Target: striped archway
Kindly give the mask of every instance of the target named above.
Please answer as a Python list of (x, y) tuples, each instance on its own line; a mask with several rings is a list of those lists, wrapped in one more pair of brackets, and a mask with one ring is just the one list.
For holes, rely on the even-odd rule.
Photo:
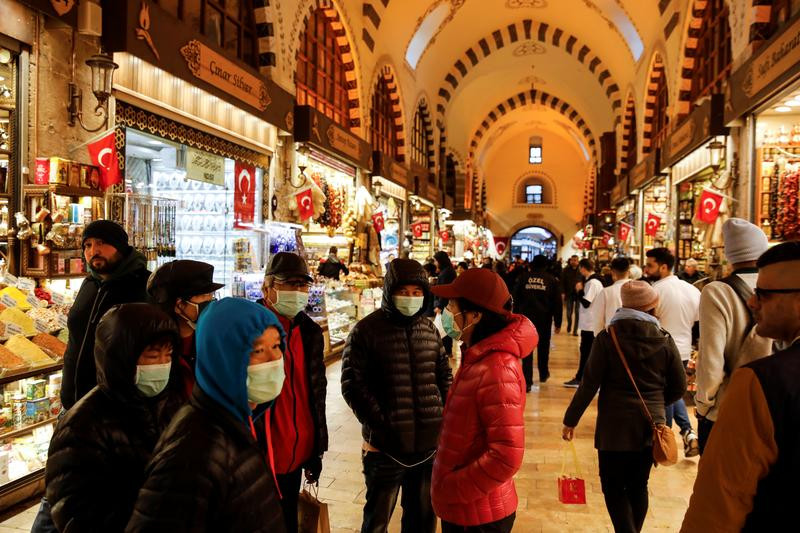
[(560, 28), (529, 19), (525, 19), (494, 31), (471, 46), (456, 60), (445, 77), (438, 91), (437, 113), (442, 120), (455, 90), (473, 68), (493, 53), (515, 43), (520, 43), (516, 46), (530, 45), (532, 51), (540, 43), (556, 46), (564, 50), (587, 68), (596, 78), (598, 83), (606, 95), (616, 116), (616, 124), (620, 122), (621, 99), (620, 90), (611, 73), (597, 54), (575, 36), (566, 32)]
[[(636, 164), (637, 150), (637, 131), (635, 101), (633, 93), (631, 91), (627, 97), (623, 115), (622, 128), (622, 138), (619, 153), (619, 169), (623, 173)], [(633, 157), (634, 161), (629, 161), (629, 154), (632, 150)]]
[(659, 90), (662, 90), (662, 85), (666, 85), (666, 75), (664, 62), (659, 52), (655, 52), (651, 64), (647, 80), (644, 115), (644, 123), (642, 139), (642, 152), (647, 155), (652, 149), (655, 134), (654, 127), (656, 120), (656, 113), (659, 112), (667, 113), (667, 109), (657, 109), (656, 101)]
[[(427, 98), (423, 96), (419, 100), (417, 104), (415, 114), (419, 113), (422, 119), (426, 133), (426, 145), (425, 149), (428, 156), (428, 168), (429, 172), (434, 172), (436, 165), (436, 158), (435, 141), (433, 123), (427, 100)], [(411, 131), (413, 131), (414, 124), (411, 122)], [(411, 120), (415, 120), (413, 116)]]
[(374, 51), (375, 42), (373, 34), (377, 35), (380, 28), (383, 16), (391, 0), (375, 0), (362, 2), (362, 14), (364, 18), (368, 20), (370, 24), (365, 23), (362, 33), (362, 40), (370, 51)]
[(274, 12), (269, 0), (253, 0), (254, 19), (257, 38), (258, 56), (258, 63), (259, 71), (264, 75), (268, 77), (272, 77), (274, 69), (277, 63), (275, 51)]
[(402, 106), (402, 99), (399, 90), (399, 86), (394, 68), (388, 63), (380, 68), (374, 83), (372, 85), (369, 100), (371, 106), (373, 96), (381, 79), (384, 81), (388, 90), (392, 108), (393, 129), (397, 148), (397, 156), (400, 161), (404, 161), (406, 150), (405, 144), (406, 142), (404, 113)]

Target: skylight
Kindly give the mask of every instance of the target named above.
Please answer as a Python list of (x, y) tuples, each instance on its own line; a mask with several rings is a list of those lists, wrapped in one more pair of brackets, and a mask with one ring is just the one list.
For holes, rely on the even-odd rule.
[(635, 61), (639, 60), (644, 50), (644, 45), (638, 32), (628, 15), (617, 0), (596, 0), (597, 5), (600, 9), (616, 26), (625, 41), (631, 52)]
[(418, 63), (428, 45), (450, 13), (451, 6), (449, 2), (443, 2), (429, 12), (420, 25), (410, 41), (405, 55), (405, 59), (412, 68), (416, 69)]

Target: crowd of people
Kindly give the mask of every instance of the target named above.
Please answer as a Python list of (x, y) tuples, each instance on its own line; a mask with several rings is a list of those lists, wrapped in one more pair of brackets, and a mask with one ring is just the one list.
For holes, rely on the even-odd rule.
[[(488, 260), (476, 268), (438, 252), (428, 264), (397, 258), (386, 265), (382, 306), (355, 324), (342, 355), (341, 394), (362, 426), (361, 452), (366, 493), (361, 532), (386, 532), (400, 494), (403, 533), (434, 533), (440, 520), (442, 532), (509, 532), (514, 525), (518, 502), (514, 481), (525, 451), (525, 402), (534, 385), (533, 358), (536, 353), (539, 383), (548, 382), (551, 335), (561, 333), (566, 310), (566, 334), (580, 336), (575, 377), (563, 384), (576, 389), (563, 418), (562, 439), (572, 440), (581, 417), (599, 391), (595, 438), (602, 492), (616, 532), (641, 531), (648, 509), (648, 481), (653, 462), (653, 426), (678, 424), (686, 457), (702, 455), (683, 531), (769, 530), (790, 523), (791, 480), (798, 472), (800, 332), (800, 243), (792, 242), (769, 248), (762, 230), (742, 219), (729, 219), (722, 228), (731, 271), (727, 278), (692, 282), (696, 271), (675, 275), (675, 258), (665, 247), (648, 251), (643, 277), (627, 257), (613, 258), (605, 276), (591, 260), (572, 256), (564, 266), (543, 256), (506, 263)], [(174, 531), (297, 532), (300, 486), (319, 481), (328, 444), (322, 328), (305, 313), (312, 276), (300, 255), (279, 252), (270, 259), (258, 303), (238, 298), (217, 299), (211, 264), (177, 259), (151, 273), (121, 227), (106, 220), (87, 225), (82, 244), (88, 272), (70, 313), (62, 401), (65, 408), (52, 438), (46, 472), (46, 492), (32, 531)], [(695, 368), (697, 430), (686, 408), (687, 372)], [(453, 346), (462, 354), (454, 377)]]

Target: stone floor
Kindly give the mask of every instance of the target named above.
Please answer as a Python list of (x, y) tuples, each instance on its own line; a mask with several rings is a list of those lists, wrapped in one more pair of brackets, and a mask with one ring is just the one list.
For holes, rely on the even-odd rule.
[[(555, 337), (555, 348), (551, 355), (551, 380), (529, 394), (526, 409), (526, 450), (523, 465), (516, 477), (516, 485), (520, 500), (514, 532), (612, 531), (605, 508), (597, 474), (597, 461), (592, 439), (596, 412), (594, 404), (587, 412), (576, 433), (576, 444), (587, 489), (587, 505), (563, 505), (557, 499), (557, 478), (561, 468), (563, 447), (560, 437), (562, 416), (574, 390), (562, 387), (562, 383), (573, 376), (578, 357), (578, 338), (563, 333)], [(342, 399), (338, 385), (341, 365), (337, 362), (328, 368), (328, 421), (331, 439), (330, 450), (325, 456), (319, 496), (328, 503), (332, 533), (358, 532), (361, 522), (361, 509), (364, 502), (364, 488), (360, 454), (361, 441), (358, 423)], [(696, 471), (696, 459), (682, 459), (676, 466), (653, 469), (650, 482), (650, 510), (643, 531), (678, 531), (687, 504)], [(30, 509), (0, 524), (0, 533), (16, 533), (29, 530), (36, 509)], [(399, 532), (399, 509), (393, 518), (391, 532)]]

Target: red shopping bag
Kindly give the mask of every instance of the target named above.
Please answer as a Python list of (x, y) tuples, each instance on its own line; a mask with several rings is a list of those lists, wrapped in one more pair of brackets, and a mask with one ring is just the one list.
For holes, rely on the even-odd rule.
[[(573, 441), (569, 441), (568, 446), (564, 447), (562, 467), (558, 480), (559, 502), (566, 504), (586, 504), (586, 499), (585, 482), (580, 476), (580, 467)], [(568, 447), (571, 451), (574, 462), (576, 477), (566, 474), (567, 452)]]

